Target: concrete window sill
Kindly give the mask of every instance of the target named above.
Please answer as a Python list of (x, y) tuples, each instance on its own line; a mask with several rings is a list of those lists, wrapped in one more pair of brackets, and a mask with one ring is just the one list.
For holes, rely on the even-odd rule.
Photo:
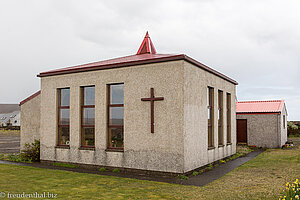
[(104, 150), (107, 152), (124, 152), (124, 149), (109, 149), (111, 148)]
[(218, 145), (218, 148), (224, 147), (226, 145)]
[(95, 147), (79, 147), (79, 150), (86, 150), (95, 151)]
[(214, 147), (208, 147), (208, 150), (212, 150), (216, 148)]
[(66, 145), (63, 146), (61, 145), (62, 146), (58, 145), (56, 146), (55, 147), (55, 148), (66, 149), (70, 149), (70, 146)]

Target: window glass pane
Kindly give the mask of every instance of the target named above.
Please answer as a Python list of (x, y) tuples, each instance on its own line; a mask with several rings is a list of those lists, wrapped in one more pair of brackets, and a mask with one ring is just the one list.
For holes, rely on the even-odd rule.
[(223, 93), (224, 92), (220, 91), (218, 93), (218, 102), (219, 108), (222, 108), (223, 104)]
[(70, 104), (70, 90), (69, 88), (67, 89), (60, 89), (61, 95), (61, 105), (59, 106), (69, 106)]
[(69, 127), (65, 127), (64, 125), (64, 127), (60, 126), (59, 129), (59, 145), (69, 145)]
[(83, 125), (94, 125), (95, 123), (95, 108), (83, 108)]
[(95, 105), (95, 87), (93, 86), (91, 87), (84, 87), (84, 105)]
[(110, 85), (110, 104), (124, 104), (124, 84), (118, 84), (116, 85)]
[(60, 125), (68, 125), (70, 121), (70, 116), (69, 109), (60, 109), (60, 113), (59, 122)]
[(110, 142), (109, 147), (118, 147), (123, 148), (124, 146), (123, 140), (124, 138), (123, 132), (123, 128), (109, 128), (109, 137), (110, 139), (109, 144)]
[(82, 130), (82, 146), (95, 146), (94, 133), (94, 128), (92, 127), (93, 128), (87, 127), (83, 127)]
[(110, 111), (109, 116), (110, 114), (109, 118), (110, 116), (109, 124), (112, 125), (123, 125), (124, 113), (124, 108), (122, 107), (110, 107)]
[(210, 93), (210, 88), (207, 88), (207, 106), (210, 106), (210, 97), (211, 91)]

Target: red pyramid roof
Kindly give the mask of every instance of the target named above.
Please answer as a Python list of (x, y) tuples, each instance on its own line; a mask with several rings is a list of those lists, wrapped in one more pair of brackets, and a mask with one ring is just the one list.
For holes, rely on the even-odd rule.
[(145, 54), (147, 53), (152, 54), (156, 54), (156, 51), (154, 46), (148, 33), (148, 31), (147, 31), (143, 41), (141, 45), (140, 46), (139, 51), (138, 49), (137, 55), (141, 54)]

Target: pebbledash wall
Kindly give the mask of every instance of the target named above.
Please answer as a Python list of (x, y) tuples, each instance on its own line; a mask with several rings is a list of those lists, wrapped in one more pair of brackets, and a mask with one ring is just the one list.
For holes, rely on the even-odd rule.
[(28, 143), (33, 143), (35, 139), (36, 140), (40, 140), (40, 116), (41, 118), (40, 107), (41, 103), (40, 98), (40, 93), (38, 92), (31, 97), (20, 103), (21, 111), (21, 115), (20, 140), (20, 145), (21, 149), (23, 149), (25, 144)]
[[(236, 89), (235, 85), (195, 66), (187, 62), (184, 62), (184, 111), (183, 115), (184, 119), (184, 172), (192, 170), (196, 168), (213, 162), (236, 153), (236, 108), (235, 104), (236, 96)], [(214, 144), (215, 148), (208, 150), (208, 130), (207, 91), (207, 87), (209, 86), (214, 88), (214, 129)], [(223, 142), (224, 146), (218, 146), (218, 122), (217, 118), (218, 114), (218, 90), (223, 90)], [(231, 93), (231, 139), (231, 143), (227, 145), (227, 119), (226, 115), (227, 111), (226, 97), (226, 93)]]
[[(41, 82), (40, 126), (41, 160), (77, 163), (116, 167), (178, 173), (184, 173), (212, 162), (234, 154), (236, 150), (235, 88), (234, 84), (183, 60), (146, 64), (122, 68), (93, 71), (42, 77)], [(107, 151), (107, 84), (124, 83), (124, 152), (115, 152)], [(80, 86), (87, 86), (95, 84), (95, 150), (80, 150)], [(57, 147), (57, 88), (70, 87), (70, 149)], [(215, 115), (214, 140), (215, 148), (208, 151), (207, 104), (207, 86), (214, 87)], [(218, 89), (223, 90), (224, 98), (224, 127), (224, 146), (218, 148), (217, 115), (217, 95)], [(141, 101), (141, 98), (148, 97), (152, 86), (155, 90), (155, 96), (162, 96), (165, 100), (155, 102), (155, 131), (153, 135), (150, 131), (150, 103)], [(226, 92), (231, 93), (231, 144), (226, 145)], [(23, 129), (30, 129), (26, 125)]]
[[(248, 145), (260, 147), (275, 148), (279, 148), (283, 146), (287, 140), (287, 111), (284, 105), (282, 112), (278, 114), (277, 113), (271, 114), (237, 114), (237, 119), (247, 119), (247, 141)], [(283, 115), (285, 115), (285, 127), (283, 124)]]

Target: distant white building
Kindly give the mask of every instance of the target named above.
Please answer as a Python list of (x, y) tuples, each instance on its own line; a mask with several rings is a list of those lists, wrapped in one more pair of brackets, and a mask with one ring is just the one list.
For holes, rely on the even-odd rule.
[(0, 104), (0, 127), (15, 126), (20, 126), (20, 108), (18, 104)]

